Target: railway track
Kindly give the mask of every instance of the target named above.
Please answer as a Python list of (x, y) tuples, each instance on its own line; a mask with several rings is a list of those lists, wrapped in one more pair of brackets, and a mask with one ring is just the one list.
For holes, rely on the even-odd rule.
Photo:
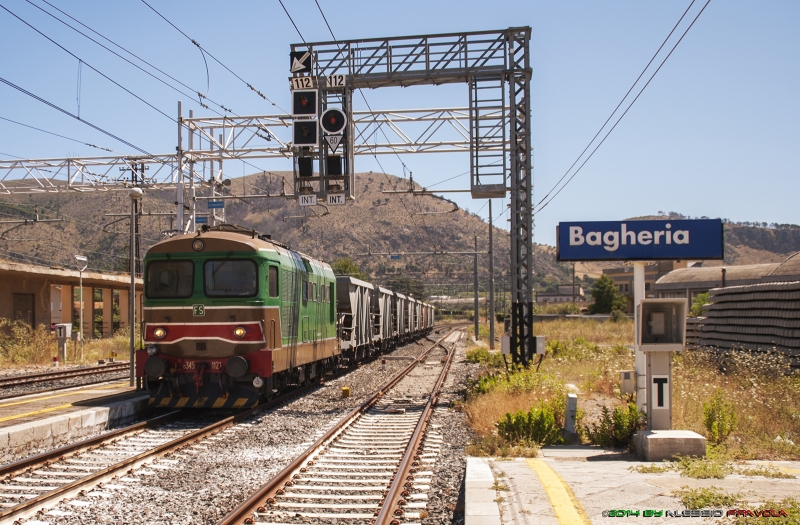
[(0, 523), (12, 522), (30, 517), (59, 501), (91, 494), (94, 487), (120, 476), (124, 482), (126, 473), (144, 465), (154, 469), (175, 468), (179, 461), (163, 457), (204, 439), (225, 439), (224, 435), (211, 437), (263, 410), (277, 406), (318, 386), (312, 383), (251, 409), (240, 412), (233, 416), (208, 422), (208, 417), (187, 417), (197, 411), (177, 411), (100, 436), (86, 440), (0, 467)]
[(22, 384), (32, 384), (72, 378), (111, 372), (128, 371), (129, 367), (128, 362), (120, 362), (103, 365), (61, 370), (40, 373), (10, 376), (0, 378), (0, 387), (14, 386)]
[(43, 508), (63, 499), (79, 496), (99, 484), (159, 459), (159, 465), (150, 465), (154, 468), (173, 468), (168, 465), (179, 462), (162, 457), (217, 434), (261, 411), (277, 406), (314, 388), (316, 384), (309, 384), (256, 407), (239, 412), (235, 416), (223, 417), (201, 413), (196, 416), (186, 416), (198, 412), (193, 410), (176, 411), (100, 436), (92, 438), (7, 465), (0, 468), (0, 524), (28, 518)]
[(440, 389), (447, 375), (453, 352), (444, 342), (457, 328), (452, 328), (429, 347), (423, 354), (370, 398), (348, 415), (276, 476), (221, 520), (218, 525), (250, 524), (259, 523), (274, 525), (306, 522), (310, 519), (336, 519), (338, 523), (369, 523), (388, 524), (407, 519), (415, 520), (423, 517), (432, 470), (432, 463), (441, 446), (442, 436), (435, 430), (427, 431), (428, 420)]
[[(98, 384), (125, 379), (129, 376), (129, 368), (127, 362), (77, 369), (5, 377), (0, 379), (0, 400), (16, 398), (22, 396), (41, 394)], [(32, 388), (43, 383), (52, 383), (44, 388)], [(93, 379), (89, 376), (102, 376)], [(88, 380), (80, 381), (80, 378), (87, 378)]]

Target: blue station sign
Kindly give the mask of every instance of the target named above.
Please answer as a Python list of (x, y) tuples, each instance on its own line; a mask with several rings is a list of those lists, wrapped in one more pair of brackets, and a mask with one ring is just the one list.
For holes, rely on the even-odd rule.
[(615, 260), (636, 261), (659, 260), (711, 260), (724, 258), (724, 246), (723, 225), (721, 219), (698, 219), (696, 220), (642, 220), (622, 221), (560, 222), (557, 231), (557, 260), (562, 261), (602, 261)]

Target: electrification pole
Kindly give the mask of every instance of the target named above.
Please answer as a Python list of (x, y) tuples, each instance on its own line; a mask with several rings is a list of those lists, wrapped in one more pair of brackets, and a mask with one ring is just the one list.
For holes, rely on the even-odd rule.
[(494, 286), (495, 282), (494, 271), (493, 246), (493, 225), (492, 204), (492, 200), (489, 198), (489, 247), (488, 251), (489, 259), (489, 317), (490, 341), (489, 345), (490, 349), (494, 349), (495, 343), (495, 299), (494, 295), (495, 291)]
[(475, 338), (477, 342), (479, 335), (479, 306), (478, 283), (478, 266), (477, 243), (477, 235), (474, 238), (474, 249), (475, 253), (474, 260), (474, 318)]
[(137, 205), (138, 200), (142, 197), (143, 193), (142, 189), (138, 188), (134, 188), (129, 191), (129, 196), (131, 200), (130, 243), (130, 286), (129, 309), (129, 325), (130, 329), (129, 350), (130, 378), (130, 385), (132, 388), (135, 384), (135, 338), (136, 316), (136, 292), (135, 285), (136, 267), (137, 265), (135, 244), (136, 238), (135, 233), (135, 224)]

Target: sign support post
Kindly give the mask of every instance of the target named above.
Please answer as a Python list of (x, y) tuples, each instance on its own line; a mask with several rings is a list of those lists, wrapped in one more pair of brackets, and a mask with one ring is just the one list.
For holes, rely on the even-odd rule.
[[(645, 354), (642, 352), (637, 335), (635, 342), (635, 372), (636, 376), (635, 383), (637, 408), (641, 411), (647, 413), (647, 363)], [(641, 325), (641, 312), (640, 305), (642, 300), (645, 296), (645, 262), (641, 261), (633, 262), (634, 275), (633, 280), (635, 326), (637, 331)]]

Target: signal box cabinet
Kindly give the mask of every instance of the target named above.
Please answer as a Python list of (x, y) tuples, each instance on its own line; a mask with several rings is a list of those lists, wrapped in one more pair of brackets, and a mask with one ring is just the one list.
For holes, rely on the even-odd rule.
[(638, 321), (636, 328), (637, 343), (643, 352), (671, 352), (683, 350), (686, 342), (686, 329), (687, 299), (643, 299), (637, 307)]

